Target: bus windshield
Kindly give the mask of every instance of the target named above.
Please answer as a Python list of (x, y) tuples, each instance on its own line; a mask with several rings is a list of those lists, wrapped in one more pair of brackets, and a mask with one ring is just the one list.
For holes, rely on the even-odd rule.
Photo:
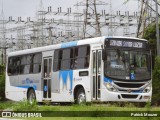
[(151, 79), (151, 63), (150, 52), (148, 51), (140, 50), (142, 51), (132, 50), (126, 50), (114, 49), (110, 49), (106, 51), (107, 57), (104, 64), (105, 69), (104, 67), (105, 76), (112, 78), (118, 80), (116, 79), (123, 80), (147, 80)]

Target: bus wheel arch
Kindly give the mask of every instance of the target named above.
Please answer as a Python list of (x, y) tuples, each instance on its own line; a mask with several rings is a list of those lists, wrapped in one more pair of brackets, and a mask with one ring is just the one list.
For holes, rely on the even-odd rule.
[(81, 85), (77, 85), (74, 90), (74, 99), (76, 104), (79, 104), (87, 102), (86, 101), (86, 96), (84, 87)]
[(33, 102), (36, 101), (36, 96), (34, 88), (30, 87), (29, 89), (28, 87), (27, 94), (27, 99), (30, 104), (31, 104), (35, 103)]

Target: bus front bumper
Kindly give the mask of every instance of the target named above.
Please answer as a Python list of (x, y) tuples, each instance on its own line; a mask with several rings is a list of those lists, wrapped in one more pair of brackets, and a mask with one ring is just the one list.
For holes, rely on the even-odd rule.
[(135, 93), (129, 92), (131, 93), (127, 92), (129, 93), (125, 92), (112, 92), (108, 91), (105, 89), (103, 89), (102, 92), (101, 101), (117, 101), (126, 102), (124, 101), (133, 102), (151, 102), (152, 93), (151, 91), (147, 93)]

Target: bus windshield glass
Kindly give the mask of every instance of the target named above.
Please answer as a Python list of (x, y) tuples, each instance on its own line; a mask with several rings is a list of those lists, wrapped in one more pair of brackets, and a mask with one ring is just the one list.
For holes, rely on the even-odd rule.
[(106, 51), (107, 57), (105, 61), (104, 67), (105, 76), (115, 79), (126, 80), (147, 80), (151, 79), (151, 66), (150, 51), (138, 50), (131, 50), (113, 49), (109, 49), (107, 50)]

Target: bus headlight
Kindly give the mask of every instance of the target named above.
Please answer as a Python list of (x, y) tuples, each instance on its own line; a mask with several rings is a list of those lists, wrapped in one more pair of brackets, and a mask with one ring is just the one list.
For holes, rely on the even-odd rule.
[(147, 93), (150, 92), (151, 88), (151, 84), (147, 86), (143, 91), (143, 93)]
[(117, 92), (118, 91), (114, 88), (116, 87), (112, 87), (114, 86), (110, 83), (108, 81), (105, 85), (108, 90), (113, 92)]

